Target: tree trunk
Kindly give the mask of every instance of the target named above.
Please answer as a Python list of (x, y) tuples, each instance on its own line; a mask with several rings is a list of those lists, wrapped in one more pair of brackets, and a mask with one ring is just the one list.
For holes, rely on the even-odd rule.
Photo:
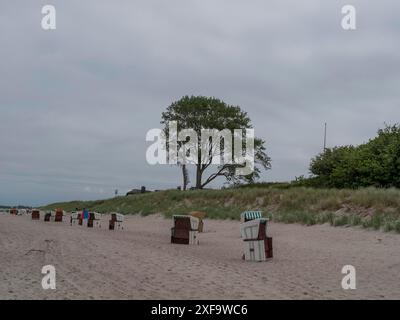
[[(196, 166), (196, 189), (202, 189), (202, 173), (203, 173), (201, 169), (202, 169), (202, 161), (201, 154), (200, 150), (198, 150), (197, 159), (198, 160)], [(198, 145), (200, 145), (201, 141), (200, 139), (199, 130), (197, 130), (198, 134)]]
[(188, 178), (188, 174), (187, 169), (185, 164), (182, 165), (183, 182), (183, 189), (184, 191), (187, 189), (188, 181), (189, 183)]
[(196, 189), (201, 189), (202, 187), (202, 179), (201, 164), (197, 164), (196, 169), (197, 169), (196, 172)]

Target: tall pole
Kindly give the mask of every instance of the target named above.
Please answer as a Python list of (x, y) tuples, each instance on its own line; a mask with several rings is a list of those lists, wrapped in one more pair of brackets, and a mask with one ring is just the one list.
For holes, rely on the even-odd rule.
[(327, 129), (327, 124), (325, 121), (324, 130), (324, 147), (323, 149), (325, 153), (326, 150), (326, 143)]

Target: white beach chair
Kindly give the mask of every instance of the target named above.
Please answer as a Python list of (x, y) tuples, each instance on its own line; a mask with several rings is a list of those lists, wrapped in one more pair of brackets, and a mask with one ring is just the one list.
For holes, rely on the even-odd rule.
[(73, 212), (71, 212), (70, 221), (71, 226), (74, 225), (78, 225), (79, 223), (79, 221), (80, 213), (75, 211)]

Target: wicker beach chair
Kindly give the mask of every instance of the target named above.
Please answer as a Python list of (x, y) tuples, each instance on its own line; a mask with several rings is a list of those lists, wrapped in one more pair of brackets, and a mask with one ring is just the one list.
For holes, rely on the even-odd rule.
[(199, 244), (198, 235), (199, 219), (195, 217), (186, 215), (173, 215), (173, 226), (171, 229), (171, 243), (180, 244)]
[(71, 211), (70, 220), (70, 224), (71, 226), (77, 224), (79, 224), (79, 220), (80, 214), (79, 212), (73, 211), (72, 213)]
[(54, 221), (57, 222), (62, 222), (63, 220), (63, 215), (64, 213), (62, 209), (56, 209), (54, 217)]
[(260, 218), (262, 219), (255, 219), (242, 223), (240, 229), (244, 247), (244, 259), (248, 261), (264, 261), (268, 258), (273, 258), (272, 238), (267, 236), (267, 229), (268, 219)]
[(189, 213), (190, 215), (191, 216), (199, 219), (198, 232), (201, 233), (204, 231), (204, 224), (203, 219), (205, 218), (206, 214), (205, 212), (197, 211), (193, 211)]
[(31, 217), (32, 220), (40, 220), (40, 210), (32, 210)]
[(102, 228), (101, 227), (101, 221), (100, 223), (101, 218), (101, 214), (96, 212), (89, 212), (89, 218), (87, 224), (87, 226), (91, 228), (96, 227)]
[(124, 215), (117, 213), (111, 213), (111, 220), (109, 220), (109, 230), (123, 230)]
[(52, 216), (52, 212), (51, 211), (47, 211), (44, 216), (44, 220), (45, 222), (49, 222), (50, 221)]

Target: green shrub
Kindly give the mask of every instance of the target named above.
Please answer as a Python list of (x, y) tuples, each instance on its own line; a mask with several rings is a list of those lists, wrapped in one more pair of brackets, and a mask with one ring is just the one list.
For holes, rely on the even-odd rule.
[(345, 215), (337, 217), (335, 217), (333, 221), (333, 225), (336, 226), (341, 226), (348, 225), (349, 223), (349, 217)]
[(400, 233), (400, 220), (397, 220), (394, 224), (394, 230), (399, 233)]

